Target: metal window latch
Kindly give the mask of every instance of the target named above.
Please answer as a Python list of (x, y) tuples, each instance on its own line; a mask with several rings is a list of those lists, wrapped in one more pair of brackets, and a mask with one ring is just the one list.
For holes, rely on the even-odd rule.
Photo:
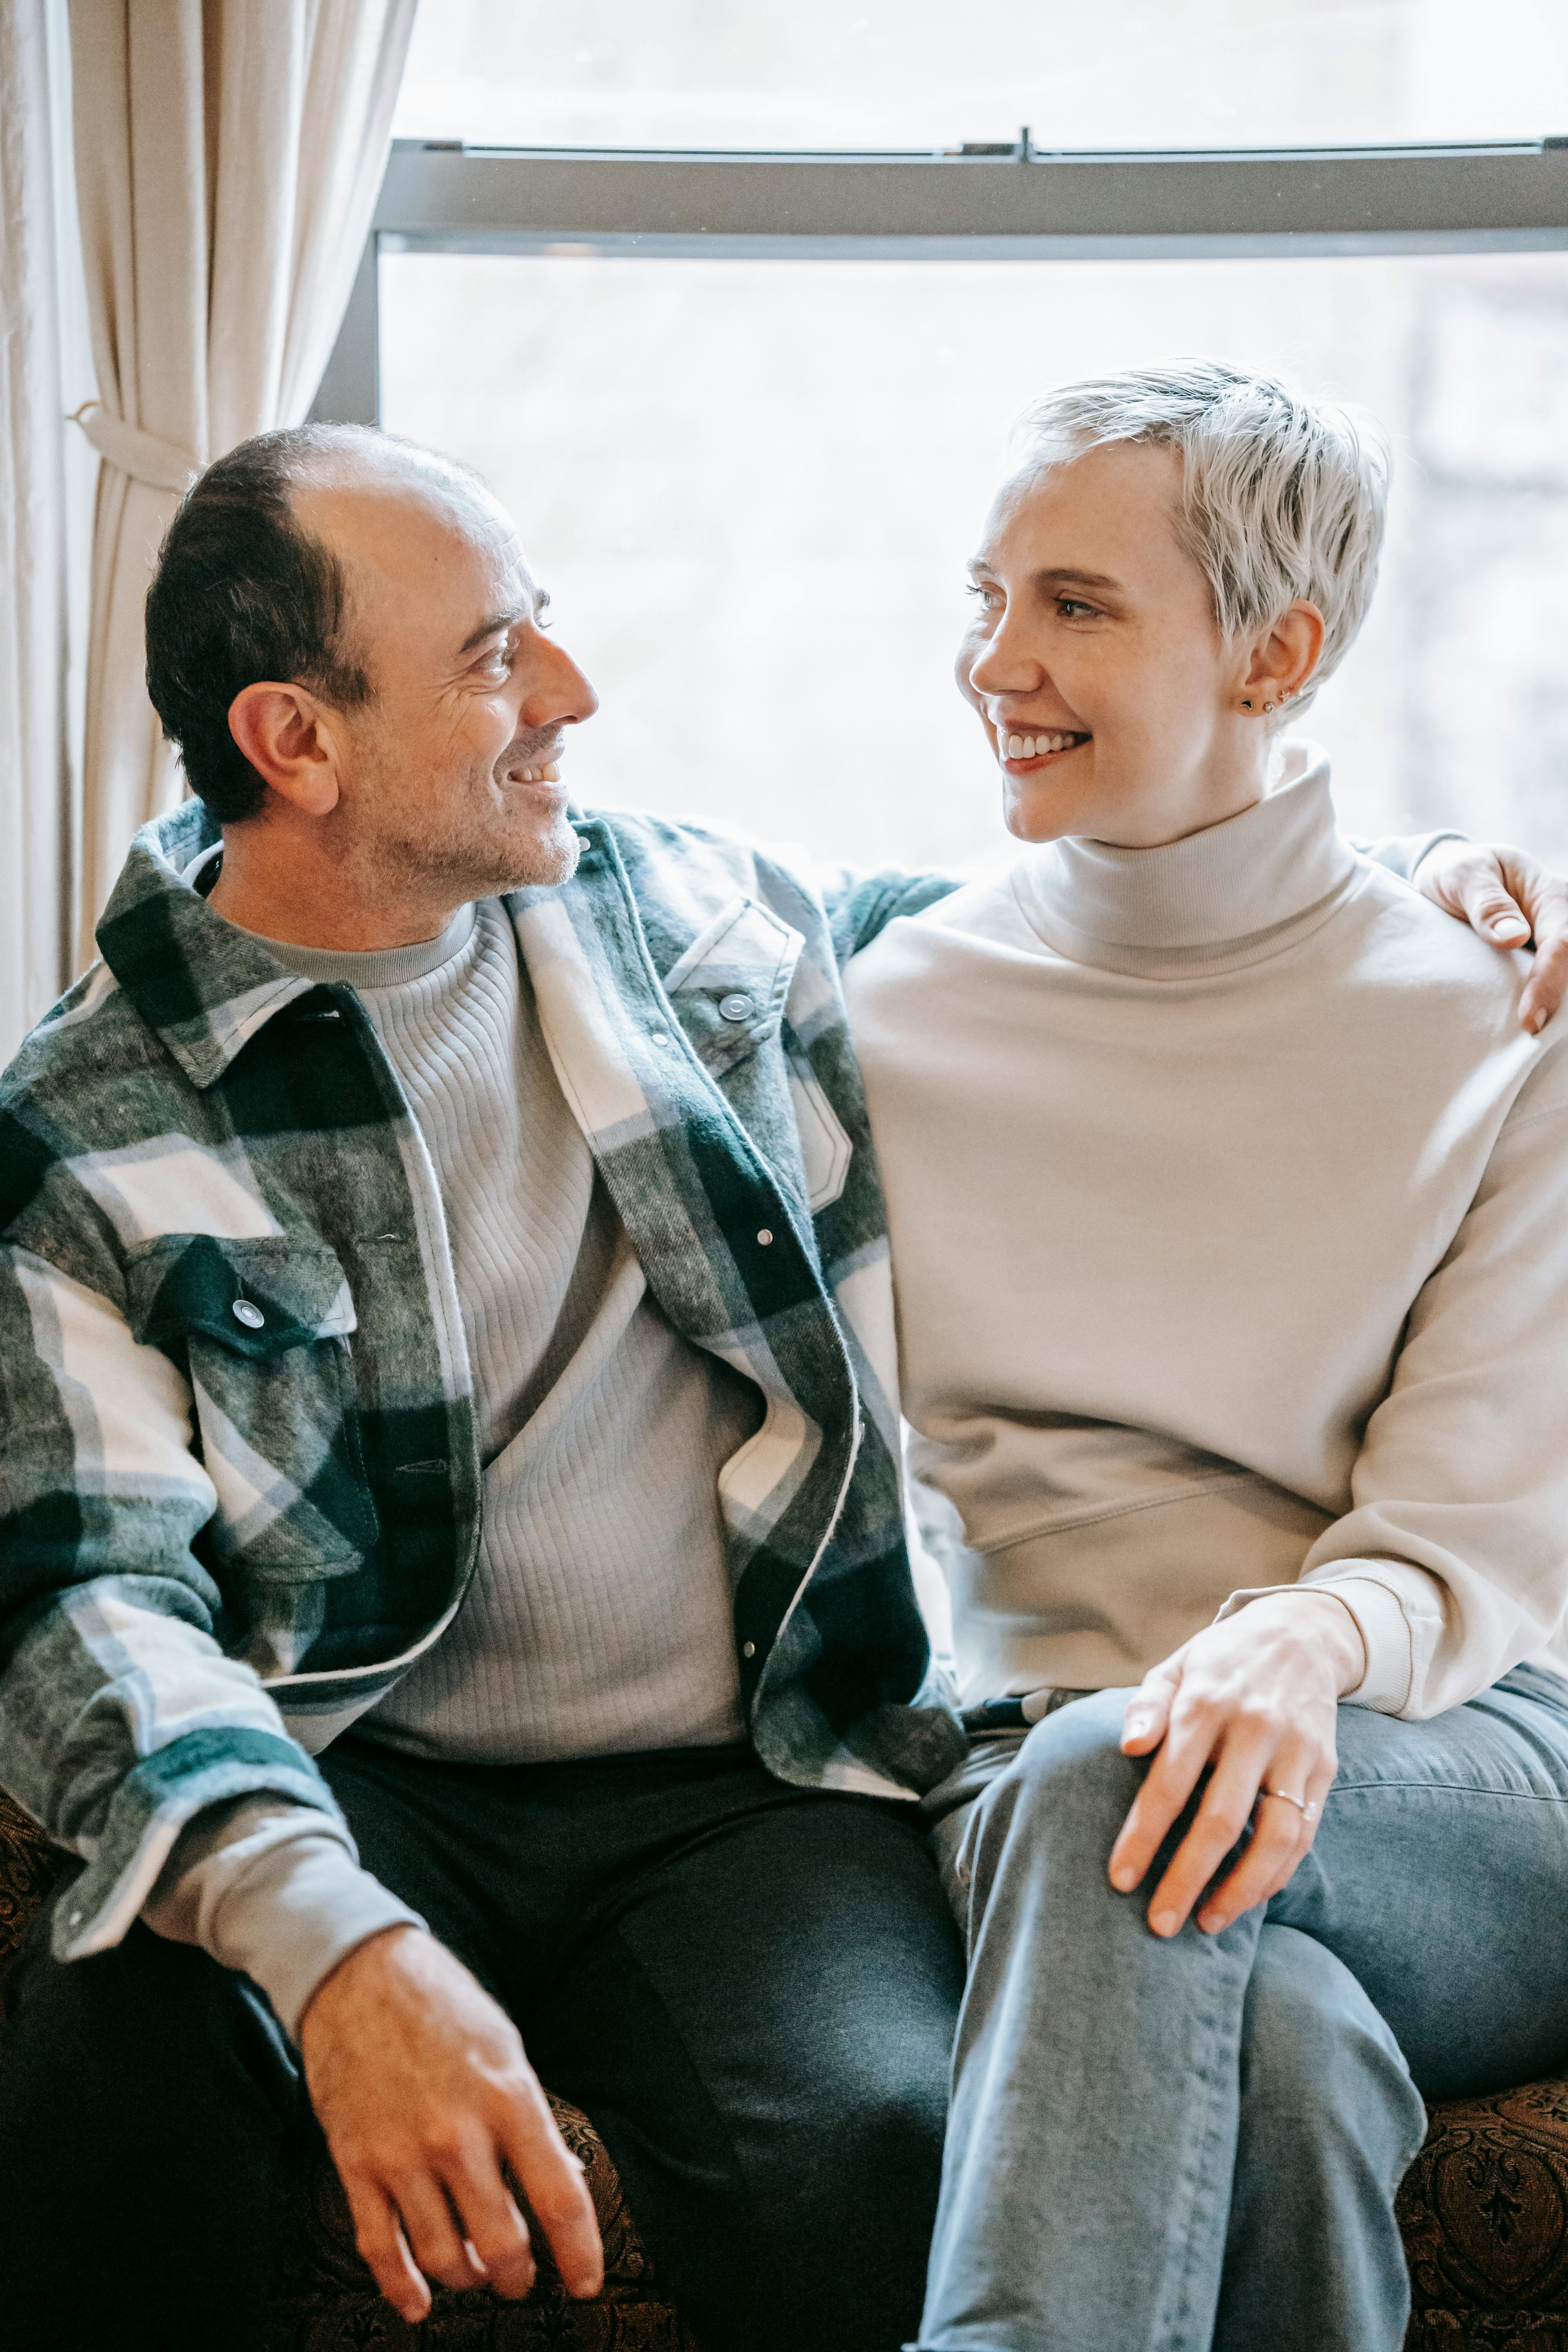
[(943, 152), (963, 158), (984, 158), (1009, 159), (1026, 163), (1034, 160), (1034, 149), (1029, 126), (1021, 126), (1017, 142), (964, 142), (959, 148)]

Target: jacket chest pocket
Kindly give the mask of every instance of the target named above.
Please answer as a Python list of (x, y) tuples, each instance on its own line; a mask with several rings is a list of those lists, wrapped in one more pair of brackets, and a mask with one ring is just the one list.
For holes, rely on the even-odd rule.
[(218, 1564), (266, 1581), (306, 1582), (353, 1570), (374, 1544), (379, 1528), (363, 1457), (350, 1338), (357, 1320), (342, 1265), (327, 1244), (289, 1239), (235, 1241), (197, 1234), (160, 1236), (127, 1267), (130, 1318), (134, 1335), (184, 1362), (190, 1382), (204, 1465), (217, 1494), (217, 1508), (206, 1534)]
[(701, 1060), (717, 1078), (779, 1034), (780, 1016), (804, 943), (803, 935), (758, 902), (743, 896), (731, 903), (702, 931), (664, 977), (663, 985)]

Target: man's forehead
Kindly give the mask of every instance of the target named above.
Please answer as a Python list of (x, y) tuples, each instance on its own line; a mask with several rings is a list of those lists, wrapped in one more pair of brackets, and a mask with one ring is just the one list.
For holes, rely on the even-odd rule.
[(531, 607), (537, 595), (514, 526), (501, 505), (479, 483), (408, 467), (309, 476), (296, 486), (292, 504), (300, 525), (330, 544), (360, 579), (362, 589), (403, 589), (475, 611), (521, 603)]

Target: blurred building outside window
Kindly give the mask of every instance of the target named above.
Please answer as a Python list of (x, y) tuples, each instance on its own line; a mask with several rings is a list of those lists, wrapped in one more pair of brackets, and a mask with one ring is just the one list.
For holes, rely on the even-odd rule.
[[(1384, 572), (1364, 635), (1305, 723), (1331, 751), (1342, 820), (1364, 834), (1449, 824), (1568, 858), (1568, 253), (1146, 262), (620, 259), (581, 254), (387, 253), (381, 262), (382, 419), (476, 463), (514, 513), (562, 634), (600, 688), (604, 708), (572, 747), (570, 776), (581, 800), (705, 815), (857, 861), (989, 866), (1009, 856), (990, 758), (951, 680), (964, 572), (1018, 409), (1052, 382), (1180, 353), (1214, 352), (1364, 406), (1392, 433), (1396, 476)], [(1507, 0), (1486, 14), (1436, 0), (1341, 6), (1335, 0), (1217, 0), (1079, 9), (1002, 0), (972, 24), (941, 0), (767, 9), (751, 0), (426, 0), (400, 106), (399, 134), (534, 145), (906, 148), (1031, 133), (1046, 148), (1527, 138), (1568, 131), (1568, 12), (1558, 0)]]

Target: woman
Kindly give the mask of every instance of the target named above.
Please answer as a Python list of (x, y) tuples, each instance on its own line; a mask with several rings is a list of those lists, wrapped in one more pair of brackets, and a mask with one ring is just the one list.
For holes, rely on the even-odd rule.
[(1278, 739), (1353, 642), (1375, 577), (1387, 469), (1347, 418), (1224, 366), (1194, 363), (1069, 388), (1031, 411), (1024, 461), (991, 509), (957, 676), (1002, 763), (1009, 828), (1037, 848), (1011, 872), (893, 926), (851, 969), (851, 1001), (890, 1206), (906, 1406), (922, 1475), (955, 1506), (966, 1537), (954, 1594), (973, 1752), (928, 1802), (972, 1957), (922, 2352), (1394, 2351), (1409, 2307), (1393, 2194), (1424, 2135), (1423, 2101), (1530, 2078), (1568, 2059), (1568, 1029), (1530, 1035), (1518, 1019), (1526, 972), (1353, 851), (1336, 831), (1323, 756)]

